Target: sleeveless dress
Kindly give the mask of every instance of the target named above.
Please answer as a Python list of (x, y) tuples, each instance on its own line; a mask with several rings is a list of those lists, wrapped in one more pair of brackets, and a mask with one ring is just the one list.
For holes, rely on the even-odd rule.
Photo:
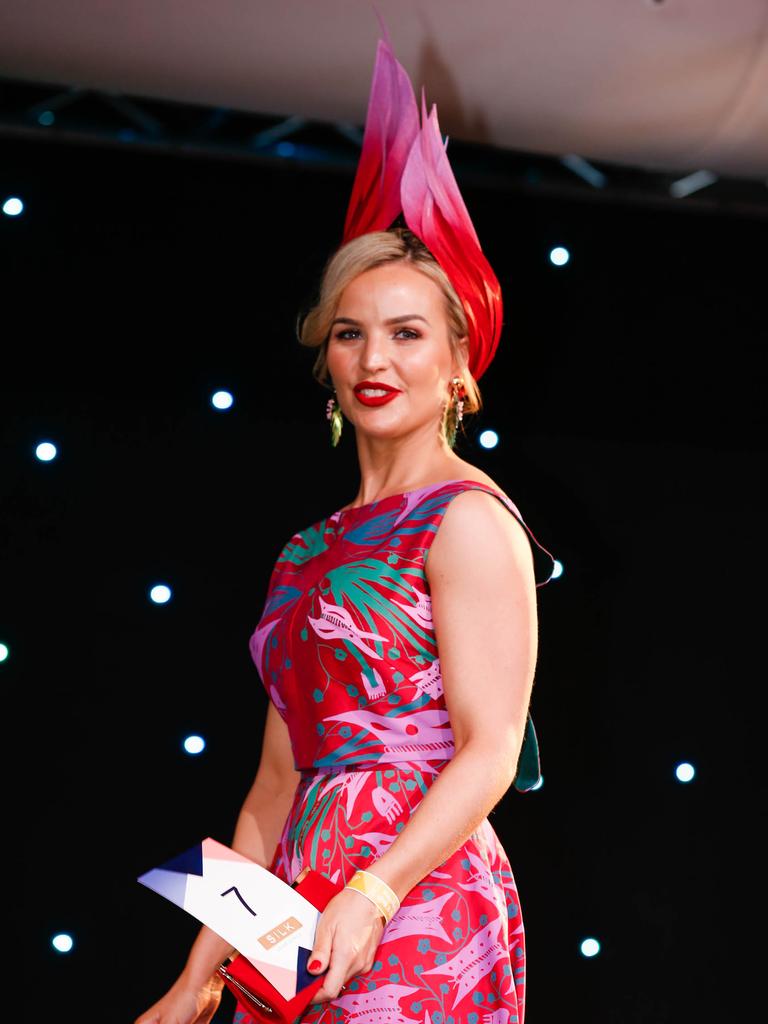
[[(451, 498), (471, 488), (492, 494), (519, 520), (531, 540), (537, 589), (551, 579), (555, 559), (536, 539), (514, 503), (501, 491), (475, 480), (449, 480), (337, 512), (293, 535), (282, 549), (270, 578), (264, 610), (248, 645), (267, 694), (288, 727), (299, 783), (269, 870), (290, 884), (306, 864), (340, 885), (376, 860), (394, 841), (455, 751), (445, 702), (425, 568), (429, 550)], [(345, 990), (330, 1002), (310, 1004), (300, 1024), (409, 1024), (525, 1024), (525, 938), (519, 897), (510, 862), (487, 816), (475, 833), (409, 892), (385, 930), (371, 971), (349, 979)], [(524, 793), (539, 782), (539, 751), (530, 711), (513, 786)], [(253, 1018), (238, 1001), (233, 1024), (252, 1024)]]

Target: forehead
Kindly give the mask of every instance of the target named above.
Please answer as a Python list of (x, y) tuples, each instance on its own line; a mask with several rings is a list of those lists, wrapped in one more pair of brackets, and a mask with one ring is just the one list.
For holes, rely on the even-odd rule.
[[(405, 302), (410, 303), (407, 312), (419, 312), (426, 308), (434, 308), (441, 300), (441, 292), (437, 284), (422, 272), (403, 262), (395, 262), (368, 269), (355, 277), (345, 288), (340, 296), (339, 312), (352, 305), (367, 307), (373, 312), (379, 309), (389, 311)], [(398, 308), (394, 312), (404, 312)]]

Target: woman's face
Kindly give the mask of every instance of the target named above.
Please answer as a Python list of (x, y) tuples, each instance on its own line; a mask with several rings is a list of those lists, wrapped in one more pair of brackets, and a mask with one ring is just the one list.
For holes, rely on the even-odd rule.
[[(402, 435), (421, 427), (439, 423), (444, 405), (450, 396), (449, 381), (462, 370), (452, 357), (443, 295), (437, 284), (424, 274), (399, 260), (358, 274), (342, 293), (330, 332), (327, 350), (328, 370), (343, 413), (359, 430), (382, 438)], [(354, 392), (364, 380), (397, 389), (392, 399), (378, 406), (366, 405)], [(462, 339), (465, 353), (467, 339)]]

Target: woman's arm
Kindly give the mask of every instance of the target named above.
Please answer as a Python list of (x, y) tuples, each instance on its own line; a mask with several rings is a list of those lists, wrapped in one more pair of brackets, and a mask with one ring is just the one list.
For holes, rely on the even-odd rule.
[[(293, 800), (300, 773), (295, 771), (288, 729), (271, 701), (268, 708), (260, 763), (254, 782), (245, 799), (238, 817), (231, 847), (264, 867), (270, 864)], [(181, 977), (190, 988), (196, 990), (206, 982), (219, 964), (233, 951), (233, 947), (207, 926), (202, 927), (192, 947)]]
[(537, 659), (538, 639), (537, 601), (533, 557), (525, 527), (492, 495), (474, 489), (453, 497), (427, 555), (427, 574), (446, 705), (455, 740), (455, 755), (434, 782), (399, 835), (368, 870), (385, 880), (402, 901), (413, 887), (461, 846), (500, 800), (513, 781), (522, 744)]

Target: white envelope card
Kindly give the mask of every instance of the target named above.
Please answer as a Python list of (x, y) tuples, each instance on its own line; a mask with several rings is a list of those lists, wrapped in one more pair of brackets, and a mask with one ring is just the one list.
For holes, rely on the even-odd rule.
[(316, 929), (321, 912), (293, 888), (274, 874), (243, 855), (209, 837), (162, 865), (139, 876), (138, 881), (184, 909), (227, 941), (253, 964), (287, 1001), (297, 996), (297, 978), (315, 980), (306, 973), (306, 962), (312, 951)]

